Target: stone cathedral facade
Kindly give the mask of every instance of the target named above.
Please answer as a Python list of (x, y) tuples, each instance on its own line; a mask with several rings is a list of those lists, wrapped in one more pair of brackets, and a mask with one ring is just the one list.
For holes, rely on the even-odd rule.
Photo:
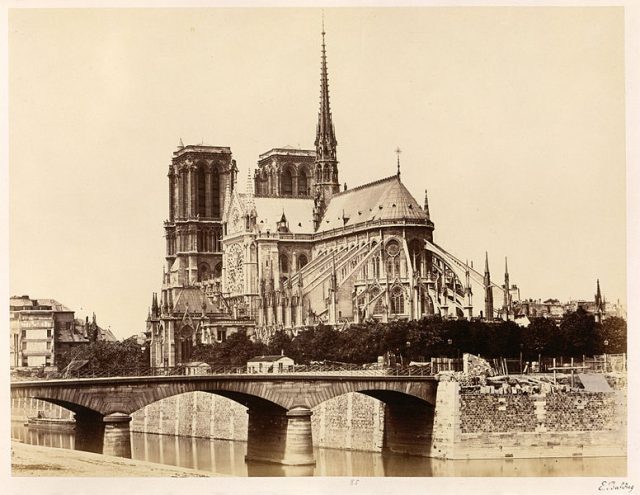
[(433, 243), (433, 229), (426, 193), (420, 205), (401, 181), (399, 162), (397, 174), (349, 189), (340, 187), (336, 136), (330, 106), (326, 48), (322, 35), (320, 102), (314, 149), (274, 148), (259, 156), (257, 168), (243, 193), (237, 186), (238, 170), (229, 147), (181, 145), (174, 152), (168, 173), (169, 193), (169, 219), (165, 222), (166, 242), (166, 266), (160, 293), (154, 293), (147, 323), (147, 334), (152, 366), (172, 366), (189, 361), (194, 344), (222, 341), (233, 332), (245, 331), (257, 339), (267, 340), (278, 329), (296, 333), (302, 328), (322, 323), (341, 327), (370, 320), (416, 319), (433, 314), (457, 318), (473, 318), (473, 284), (481, 286), (485, 293), (483, 309), (490, 318), (494, 316), (492, 288), (487, 264), (484, 276)]

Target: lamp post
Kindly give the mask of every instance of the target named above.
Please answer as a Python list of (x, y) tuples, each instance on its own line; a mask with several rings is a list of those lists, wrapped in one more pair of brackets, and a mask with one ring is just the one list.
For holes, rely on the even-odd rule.
[(604, 354), (604, 371), (606, 374), (607, 370), (607, 350), (609, 342), (608, 340), (604, 340), (605, 351)]

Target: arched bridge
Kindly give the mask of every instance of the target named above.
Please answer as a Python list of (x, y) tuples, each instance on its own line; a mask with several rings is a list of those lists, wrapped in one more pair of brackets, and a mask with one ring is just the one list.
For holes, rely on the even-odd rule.
[(427, 453), (429, 448), (438, 381), (429, 376), (304, 375), (296, 374), (285, 375), (231, 374), (227, 375), (119, 377), (64, 379), (16, 382), (11, 384), (11, 398), (34, 398), (53, 403), (73, 411), (76, 419), (76, 445), (80, 448), (98, 437), (102, 439), (102, 446), (93, 448), (112, 455), (131, 456), (129, 425), (132, 413), (156, 401), (179, 394), (199, 391), (213, 393), (229, 398), (246, 406), (249, 414), (247, 459), (288, 464), (309, 464), (314, 462), (311, 432), (311, 410), (322, 402), (350, 392), (360, 392), (385, 402), (385, 443), (389, 449), (414, 453)]

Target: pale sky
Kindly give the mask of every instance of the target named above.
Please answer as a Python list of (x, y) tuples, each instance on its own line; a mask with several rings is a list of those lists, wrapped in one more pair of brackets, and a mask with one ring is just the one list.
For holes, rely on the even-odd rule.
[[(427, 187), (436, 243), (480, 269), (487, 249), (494, 281), (502, 280), (505, 255), (509, 257), (510, 277), (525, 298), (593, 298), (597, 277), (607, 300), (626, 299), (625, 96), (623, 9), (619, 8), (387, 8), (383, 9), (325, 9), (329, 78), (341, 180), (352, 187), (395, 173), (395, 147), (402, 148), (402, 179), (421, 205)], [(82, 315), (95, 311), (99, 322), (121, 338), (143, 331), (152, 292), (160, 289), (164, 255), (163, 220), (168, 216), (167, 167), (178, 142), (230, 146), (241, 172), (239, 186), (244, 191), (248, 167), (255, 168), (259, 154), (284, 144), (313, 149), (319, 97), (320, 9), (210, 9), (192, 10), (12, 10), (9, 16), (9, 52), (10, 294), (57, 299)]]

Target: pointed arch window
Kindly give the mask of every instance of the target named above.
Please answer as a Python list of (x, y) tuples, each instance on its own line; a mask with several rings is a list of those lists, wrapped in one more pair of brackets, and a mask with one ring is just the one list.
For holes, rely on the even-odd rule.
[(285, 254), (281, 254), (280, 257), (280, 269), (282, 273), (287, 273), (289, 270), (289, 264), (287, 256)]
[(282, 180), (281, 185), (281, 194), (284, 196), (291, 196), (293, 193), (293, 179), (291, 170), (288, 166), (282, 174), (281, 179)]
[(211, 178), (211, 213), (212, 217), (216, 218), (220, 218), (220, 169), (215, 165), (212, 169), (210, 176)]
[(303, 167), (299, 172), (298, 177), (298, 196), (305, 196), (309, 195), (308, 184), (308, 180), (306, 171)]
[(205, 167), (204, 163), (199, 163), (196, 174), (196, 188), (197, 214), (201, 217), (206, 217), (207, 213), (206, 208), (206, 176)]
[(297, 269), (299, 270), (303, 268), (308, 262), (306, 255), (302, 254), (298, 257), (298, 265)]
[(391, 296), (391, 314), (404, 314), (405, 310), (404, 305), (404, 292), (402, 288), (397, 286), (392, 289)]
[(201, 263), (198, 268), (198, 281), (204, 281), (210, 278), (210, 268), (208, 264), (206, 263)]

